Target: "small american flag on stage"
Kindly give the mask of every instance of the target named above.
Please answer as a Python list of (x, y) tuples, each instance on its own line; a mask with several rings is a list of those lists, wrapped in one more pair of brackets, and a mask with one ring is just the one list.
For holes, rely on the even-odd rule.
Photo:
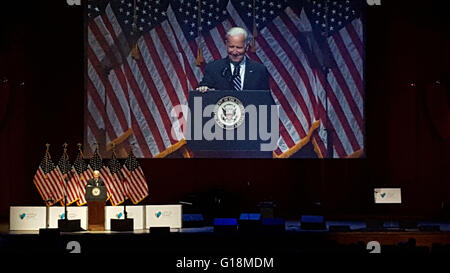
[[(181, 147), (185, 143), (182, 135), (179, 131), (172, 134), (172, 126), (178, 123), (178, 119), (171, 117), (170, 113), (174, 106), (186, 103), (187, 88), (185, 75), (173, 44), (168, 41), (176, 41), (173, 36), (169, 38), (163, 32), (169, 29), (166, 18), (167, 1), (136, 1), (136, 7), (133, 1), (112, 1), (107, 4), (102, 11), (95, 13), (96, 9), (102, 9), (95, 5), (94, 1), (89, 1), (87, 9), (93, 11), (87, 25), (87, 91), (86, 132), (85, 139), (87, 152), (92, 151), (91, 143), (96, 142), (110, 143), (122, 139), (129, 139), (129, 144), (136, 143), (139, 148), (135, 150), (139, 157), (150, 157), (163, 156)], [(139, 20), (135, 22), (137, 27), (132, 27), (135, 11), (139, 16)], [(175, 68), (170, 62), (177, 62)], [(157, 39), (161, 35), (164, 41)]]
[(111, 204), (116, 205), (123, 203), (127, 198), (127, 193), (126, 188), (124, 184), (124, 178), (121, 171), (122, 167), (119, 161), (116, 156), (115, 152), (113, 152), (112, 158), (109, 160), (108, 165), (108, 169), (111, 179), (112, 177), (111, 184), (113, 192), (111, 199)]
[(128, 195), (134, 204), (138, 203), (148, 196), (149, 192), (147, 183), (143, 172), (136, 158), (131, 151), (123, 166), (122, 170), (126, 183)]
[[(66, 198), (66, 204), (69, 205), (79, 200), (78, 185), (77, 178), (75, 177), (75, 173), (72, 172), (72, 165), (70, 164), (69, 157), (67, 153), (66, 148), (64, 148), (64, 152), (59, 161), (57, 167), (60, 181), (63, 186), (65, 198)], [(61, 201), (61, 204), (64, 205), (64, 197)]]
[(47, 150), (45, 154), (33, 179), (33, 181), (46, 205), (50, 206), (62, 200), (64, 193), (64, 189), (62, 184), (60, 178), (58, 171), (54, 163), (52, 162), (50, 154), (48, 150), (49, 144)]
[(76, 175), (78, 183), (78, 198), (77, 205), (80, 206), (86, 204), (87, 202), (85, 198), (85, 188), (88, 180), (94, 177), (91, 168), (88, 167), (88, 165), (84, 159), (83, 153), (82, 152), (80, 147), (80, 150), (73, 164), (73, 168), (76, 173)]
[(187, 104), (187, 91), (196, 87), (203, 76), (204, 64), (227, 56), (224, 38), (226, 31), (233, 26), (247, 27), (253, 38), (252, 50), (248, 52), (249, 57), (264, 64), (270, 73), (270, 86), (275, 102), (280, 105), (280, 138), (273, 157), (290, 157), (309, 142), (313, 143), (317, 156), (343, 158), (361, 152), (364, 148), (364, 40), (361, 1), (302, 0), (298, 1), (283, 0), (279, 1), (263, 0), (246, 1), (238, 0), (219, 0), (209, 1), (187, 0), (155, 0), (120, 0), (116, 1), (87, 1), (87, 61), (85, 142), (87, 152), (92, 153), (94, 147), (90, 144), (98, 141), (106, 143), (137, 143), (136, 156), (141, 158), (162, 157), (182, 147), (185, 143), (181, 130), (185, 122), (186, 112), (174, 117), (170, 114), (174, 106)]

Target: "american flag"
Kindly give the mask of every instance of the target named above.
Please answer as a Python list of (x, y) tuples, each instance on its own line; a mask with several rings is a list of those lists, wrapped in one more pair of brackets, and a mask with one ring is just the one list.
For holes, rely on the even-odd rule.
[(61, 182), (59, 174), (57, 169), (51, 158), (48, 148), (33, 179), (33, 181), (46, 205), (49, 206), (53, 205), (58, 202), (63, 198), (64, 192), (63, 186)]
[(110, 185), (112, 190), (111, 203), (113, 205), (118, 205), (124, 202), (127, 198), (127, 193), (126, 188), (124, 184), (124, 178), (121, 171), (122, 167), (122, 166), (116, 156), (116, 152), (113, 152), (112, 157), (109, 161), (108, 164), (108, 169), (110, 176), (112, 179)]
[[(167, 154), (185, 144), (180, 129), (184, 124), (185, 112), (176, 117), (171, 116), (171, 109), (178, 104), (186, 104), (187, 91), (196, 87), (202, 76), (205, 63), (227, 56), (224, 39), (226, 31), (233, 26), (241, 26), (247, 28), (254, 38), (254, 49), (248, 52), (249, 57), (264, 64), (269, 70), (272, 95), (276, 103), (280, 105), (280, 138), (273, 157), (289, 157), (311, 141), (318, 156), (347, 157), (362, 150), (364, 146), (364, 83), (363, 64), (364, 54), (363, 29), (359, 1), (318, 1), (222, 0), (206, 1), (190, 0), (168, 1), (123, 0), (107, 2), (102, 6), (88, 5), (91, 11), (88, 24), (88, 64), (86, 142), (92, 143), (102, 138), (102, 133), (106, 131), (106, 143), (133, 132), (127, 139), (138, 142), (137, 157), (150, 157)], [(139, 54), (132, 50), (134, 43), (139, 50)]]
[[(308, 54), (316, 75), (316, 86), (318, 98), (319, 113), (321, 124), (326, 124), (326, 115), (324, 109), (328, 101), (329, 132), (332, 150), (332, 156), (341, 158), (361, 154), (364, 150), (364, 60), (365, 52), (362, 13), (366, 1), (317, 1), (307, 0), (299, 19), (306, 25), (310, 21), (313, 37), (321, 45), (322, 51), (314, 50)], [(323, 67), (324, 62), (327, 68), (326, 72), (317, 69), (318, 65)]]
[[(60, 181), (63, 186), (65, 198), (66, 198), (66, 204), (69, 205), (77, 201), (79, 197), (78, 189), (79, 191), (77, 179), (72, 171), (72, 167), (70, 163), (66, 148), (64, 148), (63, 154), (60, 159), (57, 166)], [(61, 204), (64, 205), (64, 197), (61, 201)]]
[(91, 168), (88, 168), (88, 165), (84, 159), (83, 152), (82, 154), (81, 148), (73, 164), (73, 170), (74, 172), (75, 170), (78, 183), (78, 198), (79, 198), (76, 205), (81, 206), (87, 203), (87, 202), (85, 198), (85, 188), (88, 180), (94, 177)]
[(148, 196), (149, 192), (147, 183), (143, 172), (136, 158), (132, 152), (131, 152), (126, 160), (122, 169), (122, 172), (126, 181), (128, 195), (133, 203), (136, 204), (140, 202)]
[[(174, 106), (186, 103), (187, 88), (185, 75), (173, 32), (165, 33), (170, 30), (166, 18), (167, 1), (136, 1), (136, 8), (133, 1), (112, 1), (105, 6), (103, 11), (94, 1), (88, 1), (89, 20), (87, 26), (87, 91), (86, 132), (85, 139), (87, 152), (93, 151), (90, 143), (106, 141), (104, 143), (118, 142), (122, 139), (138, 145), (137, 153), (139, 157), (162, 157), (182, 147), (185, 143), (181, 130), (172, 131), (172, 126), (180, 127), (178, 119), (170, 115)], [(139, 57), (132, 58), (132, 45), (131, 41), (136, 41)], [(136, 21), (136, 28), (132, 27), (135, 11), (140, 20)]]

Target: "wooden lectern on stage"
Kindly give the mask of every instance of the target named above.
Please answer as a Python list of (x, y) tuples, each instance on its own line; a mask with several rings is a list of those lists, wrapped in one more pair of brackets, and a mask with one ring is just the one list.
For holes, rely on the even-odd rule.
[(104, 214), (105, 201), (89, 201), (87, 202), (88, 206), (88, 230), (91, 231), (101, 231), (105, 230), (105, 212)]
[(105, 230), (105, 211), (104, 209), (107, 198), (107, 191), (105, 186), (92, 186), (88, 185), (86, 188), (86, 194), (85, 196), (87, 201), (88, 209), (88, 231), (101, 231)]

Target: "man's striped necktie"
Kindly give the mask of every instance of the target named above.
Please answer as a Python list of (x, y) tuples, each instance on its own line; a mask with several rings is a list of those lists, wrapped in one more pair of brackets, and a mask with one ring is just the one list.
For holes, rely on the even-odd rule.
[(234, 64), (233, 79), (233, 90), (240, 91), (242, 89), (241, 86), (240, 68), (240, 64)]

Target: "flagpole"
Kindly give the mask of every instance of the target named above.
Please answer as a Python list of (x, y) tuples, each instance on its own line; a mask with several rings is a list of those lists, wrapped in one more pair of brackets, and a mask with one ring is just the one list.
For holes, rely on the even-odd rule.
[(59, 228), (64, 232), (70, 232), (83, 230), (81, 228), (81, 220), (77, 219), (72, 220), (68, 220), (67, 201), (67, 186), (69, 179), (70, 166), (68, 170), (69, 158), (67, 152), (67, 148), (68, 144), (64, 142), (63, 146), (63, 150), (62, 163), (63, 164), (61, 172), (63, 173), (64, 187), (64, 215), (65, 213), (64, 219), (62, 219), (58, 220), (58, 228)]
[[(123, 201), (124, 206), (123, 208), (124, 218), (126, 221), (127, 217), (126, 202), (126, 198), (124, 198), (124, 203)], [(115, 151), (116, 145), (114, 142), (112, 145), (112, 151), (113, 155), (116, 159), (117, 161), (116, 149)], [(120, 182), (123, 184), (125, 190), (126, 186), (124, 181), (123, 181)], [(117, 176), (120, 180), (120, 176), (118, 175)]]
[[(325, 130), (327, 134), (327, 158), (333, 158), (333, 131), (330, 125), (329, 111), (328, 92), (328, 88), (325, 88), (325, 107), (326, 119)], [(330, 59), (328, 47), (324, 45), (324, 49), (323, 51), (324, 53), (323, 70), (326, 82), (327, 81), (330, 68)], [(325, 9), (324, 7), (325, 12), (324, 16), (325, 24), (325, 30), (322, 34), (324, 37), (324, 43), (327, 43), (329, 26), (328, 22), (329, 6), (328, 8), (329, 0), (325, 0)]]
[[(329, 9), (328, 5), (330, 0), (326, 0), (324, 9), (325, 13), (324, 15), (325, 25), (325, 30), (320, 33), (324, 38), (322, 42), (321, 50), (323, 53), (322, 72), (324, 73), (325, 81), (328, 81), (328, 74), (331, 66), (330, 63), (330, 53), (328, 49), (327, 42), (329, 31), (328, 17)], [(328, 88), (324, 85), (325, 95), (325, 111), (326, 117), (325, 121), (326, 141), (327, 145), (326, 148), (327, 152), (325, 158), (333, 158), (333, 131), (330, 125), (329, 111), (328, 92)], [(314, 213), (320, 214), (321, 210), (322, 202), (321, 204), (322, 188), (324, 187), (320, 187), (319, 192), (319, 200), (314, 201), (313, 207)], [(324, 158), (321, 162), (321, 183), (323, 184), (326, 179), (327, 168), (327, 164)]]
[[(44, 177), (44, 179), (48, 179), (49, 159), (50, 155), (49, 150), (50, 144), (48, 143), (46, 143), (45, 164)], [(47, 205), (52, 203), (54, 199), (47, 199), (49, 200), (45, 200), (46, 204), (47, 208), (49, 206)], [(53, 191), (52, 194), (53, 196)]]
[(63, 157), (64, 163), (62, 173), (63, 171), (64, 185), (64, 210), (65, 220), (69, 219), (68, 218), (67, 205), (67, 186), (68, 180), (66, 167), (67, 163), (66, 165), (67, 156), (66, 158), (67, 152), (67, 148), (68, 144), (64, 142), (63, 147)]
[(257, 34), (256, 19), (256, 0), (253, 0), (252, 15), (253, 23), (252, 36), (251, 48), (251, 52), (255, 53), (256, 51), (256, 38)]
[[(201, 39), (200, 38), (201, 34), (201, 15), (202, 17), (201, 8), (202, 10), (201, 0), (198, 0), (197, 7), (198, 11), (197, 18), (197, 38)], [(204, 61), (202, 51), (200, 40), (199, 42), (197, 51), (196, 62), (196, 66), (200, 66), (203, 62)]]
[[(46, 228), (49, 228), (49, 222), (50, 224), (49, 217), (50, 213), (49, 212), (49, 204), (50, 204), (54, 201), (51, 199), (47, 199), (45, 200), (46, 206)], [(48, 172), (48, 163), (49, 157), (48, 159), (49, 154), (49, 150), (50, 144), (48, 143), (46, 143), (46, 150), (45, 159), (46, 163), (45, 164), (45, 168), (44, 173)], [(45, 176), (47, 175), (46, 173)]]
[[(132, 218), (128, 219), (128, 216), (126, 206), (126, 198), (123, 202), (123, 209), (124, 219), (111, 219), (111, 230), (116, 231), (133, 231), (134, 229), (134, 219)], [(116, 173), (117, 178), (123, 183), (124, 189), (126, 189), (125, 180), (122, 174), (119, 175), (116, 171), (121, 172), (121, 168), (117, 169), (117, 166), (118, 160), (116, 155), (116, 151), (115, 150), (116, 146), (113, 142), (112, 153), (112, 160), (116, 160), (115, 164), (116, 166), (113, 166)]]

